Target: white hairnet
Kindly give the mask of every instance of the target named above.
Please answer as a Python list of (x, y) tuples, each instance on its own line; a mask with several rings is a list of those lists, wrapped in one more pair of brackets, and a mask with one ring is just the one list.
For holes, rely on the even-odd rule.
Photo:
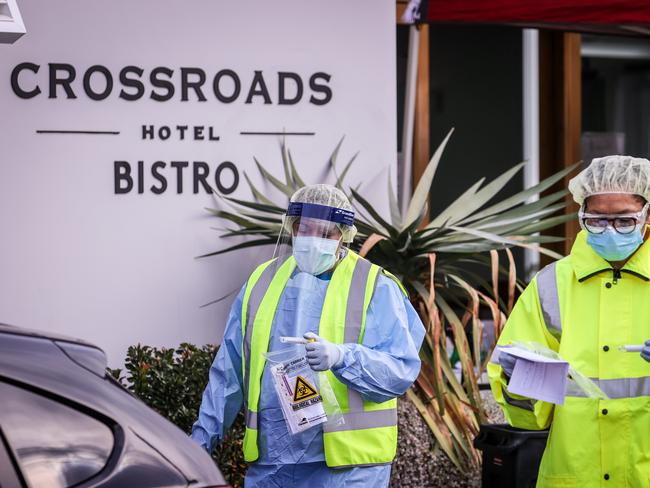
[[(296, 191), (291, 198), (289, 202), (296, 202), (322, 205), (350, 211), (354, 210), (349, 200), (343, 191), (333, 185), (323, 184), (314, 184), (305, 186)], [(347, 225), (336, 223), (337, 226), (341, 232), (343, 242), (351, 242), (358, 231), (354, 225)], [(287, 223), (291, 226), (295, 217), (287, 217)]]
[(647, 159), (618, 155), (612, 155), (593, 159), (590, 165), (576, 176), (570, 180), (568, 188), (576, 202), (582, 205), (587, 198), (593, 195), (613, 193), (633, 194), (643, 197), (646, 201), (650, 201), (650, 163)]

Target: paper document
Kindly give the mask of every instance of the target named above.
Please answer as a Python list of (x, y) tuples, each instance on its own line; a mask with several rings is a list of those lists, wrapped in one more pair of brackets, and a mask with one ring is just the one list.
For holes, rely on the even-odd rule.
[(564, 401), (567, 379), (569, 368), (569, 363), (560, 359), (550, 358), (516, 346), (502, 347), (502, 351), (517, 358), (513, 372), (508, 384), (508, 392), (539, 400), (562, 405)]

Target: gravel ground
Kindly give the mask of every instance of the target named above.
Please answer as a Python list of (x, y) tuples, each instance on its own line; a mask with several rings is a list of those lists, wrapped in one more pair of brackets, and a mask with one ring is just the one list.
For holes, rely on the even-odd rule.
[(506, 423), (506, 421), (502, 410), (494, 400), (492, 394), (490, 390), (481, 390), (481, 396), (483, 400), (486, 411), (488, 417), (489, 423), (494, 424)]
[[(469, 472), (460, 472), (451, 462), (443, 452), (435, 448), (436, 444), (433, 435), (414, 405), (404, 397), (398, 403), (399, 425), (398, 450), (397, 459), (393, 466), (390, 486), (394, 488), (427, 487), (454, 488), (480, 488), (480, 469)], [(502, 412), (493, 399), (490, 390), (481, 391), (490, 423), (505, 423)]]

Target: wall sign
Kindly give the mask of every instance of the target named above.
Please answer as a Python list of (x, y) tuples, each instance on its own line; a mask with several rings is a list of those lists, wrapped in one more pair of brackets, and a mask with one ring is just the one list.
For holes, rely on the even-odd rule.
[(250, 196), (243, 174), (262, 187), (253, 157), (274, 173), (281, 172), (279, 144), (284, 137), (301, 174), (309, 182), (333, 181), (325, 162), (338, 141), (345, 135), (342, 158), (361, 152), (348, 178), (383, 206), (382, 192), (396, 157), (394, 3), (376, 0), (315, 2), (285, 1), (273, 4), (259, 0), (201, 0), (183, 5), (167, 0), (117, 1), (106, 4), (90, 1), (44, 2), (21, 0), (20, 7), (28, 33), (12, 45), (0, 46), (0, 322), (60, 332), (92, 341), (107, 350), (111, 364), (120, 364), (128, 345), (139, 342), (162, 346), (186, 342), (219, 342), (232, 297), (205, 309), (199, 306), (239, 288), (256, 263), (271, 255), (259, 250), (198, 261), (194, 257), (233, 243), (218, 240), (220, 224), (203, 209), (214, 204), (212, 189), (233, 196)]

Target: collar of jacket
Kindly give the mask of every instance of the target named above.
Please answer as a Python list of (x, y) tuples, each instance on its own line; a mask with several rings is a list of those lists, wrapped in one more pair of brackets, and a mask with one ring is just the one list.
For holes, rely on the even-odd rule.
[[(587, 242), (587, 238), (586, 231), (582, 230), (577, 236), (571, 250), (570, 254), (572, 266), (577, 279), (582, 281), (606, 271), (612, 271), (612, 265), (596, 253)], [(636, 276), (645, 281), (650, 281), (650, 240), (646, 240), (625, 264), (621, 270), (622, 273), (627, 273)]]

